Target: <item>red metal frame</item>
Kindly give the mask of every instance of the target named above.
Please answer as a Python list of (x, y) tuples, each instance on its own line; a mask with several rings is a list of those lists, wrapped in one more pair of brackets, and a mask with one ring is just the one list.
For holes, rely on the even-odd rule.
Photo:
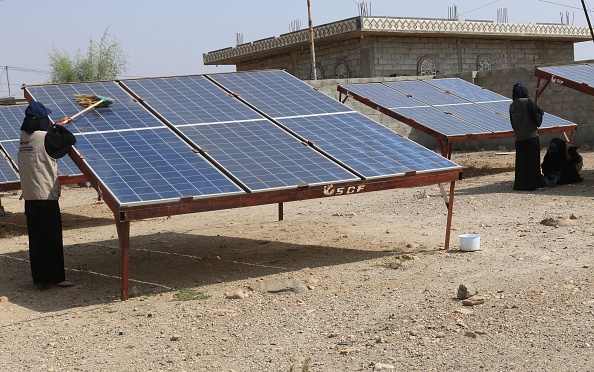
[[(465, 142), (475, 140), (484, 140), (493, 139), (512, 138), (516, 136), (510, 124), (510, 131), (505, 132), (478, 134), (471, 134), (448, 136), (433, 129), (429, 128), (422, 124), (410, 118), (401, 115), (389, 109), (371, 101), (369, 98), (354, 93), (339, 85), (337, 89), (339, 92), (339, 99), (343, 104), (350, 97), (382, 113), (433, 137), (437, 140), (441, 155), (449, 159), (451, 158), (452, 144), (458, 142)], [(577, 125), (572, 126), (554, 127), (540, 128), (540, 134), (563, 133), (570, 132), (570, 139), (573, 135), (573, 132), (577, 129)]]

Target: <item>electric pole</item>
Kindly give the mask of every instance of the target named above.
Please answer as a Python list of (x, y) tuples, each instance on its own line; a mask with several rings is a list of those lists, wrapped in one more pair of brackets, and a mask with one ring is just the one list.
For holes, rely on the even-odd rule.
[(314, 39), (314, 35), (313, 24), (311, 14), (310, 0), (307, 0), (308, 13), (309, 23), (310, 38), (311, 52), (312, 72), (313, 80), (317, 80), (317, 75), (315, 58)]

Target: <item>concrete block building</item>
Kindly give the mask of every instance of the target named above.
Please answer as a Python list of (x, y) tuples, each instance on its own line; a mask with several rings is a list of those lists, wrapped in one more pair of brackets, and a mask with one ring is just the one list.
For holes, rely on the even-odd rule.
[[(590, 40), (590, 32), (587, 27), (558, 24), (514, 24), (483, 21), (360, 16), (314, 27), (316, 74), (318, 79), (336, 79), (411, 76), (442, 76), (477, 71), (511, 68), (528, 65), (542, 65), (574, 62), (574, 43)], [(235, 65), (237, 71), (265, 69), (283, 69), (304, 81), (313, 77), (309, 30), (300, 30), (282, 35), (205, 53), (203, 59), (205, 65)]]

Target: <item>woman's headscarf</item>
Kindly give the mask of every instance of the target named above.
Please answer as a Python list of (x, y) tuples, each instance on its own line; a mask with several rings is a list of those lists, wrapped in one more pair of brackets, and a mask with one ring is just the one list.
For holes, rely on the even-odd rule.
[(525, 84), (520, 81), (514, 85), (513, 88), (512, 95), (512, 99), (515, 100), (519, 98), (529, 98), (529, 94)]

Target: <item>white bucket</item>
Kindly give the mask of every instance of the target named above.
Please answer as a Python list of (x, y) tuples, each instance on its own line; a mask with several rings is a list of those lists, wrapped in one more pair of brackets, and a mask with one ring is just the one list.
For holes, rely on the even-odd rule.
[(472, 233), (468, 234), (462, 234), (458, 237), (460, 237), (460, 250), (463, 251), (475, 251), (480, 249), (480, 234)]

